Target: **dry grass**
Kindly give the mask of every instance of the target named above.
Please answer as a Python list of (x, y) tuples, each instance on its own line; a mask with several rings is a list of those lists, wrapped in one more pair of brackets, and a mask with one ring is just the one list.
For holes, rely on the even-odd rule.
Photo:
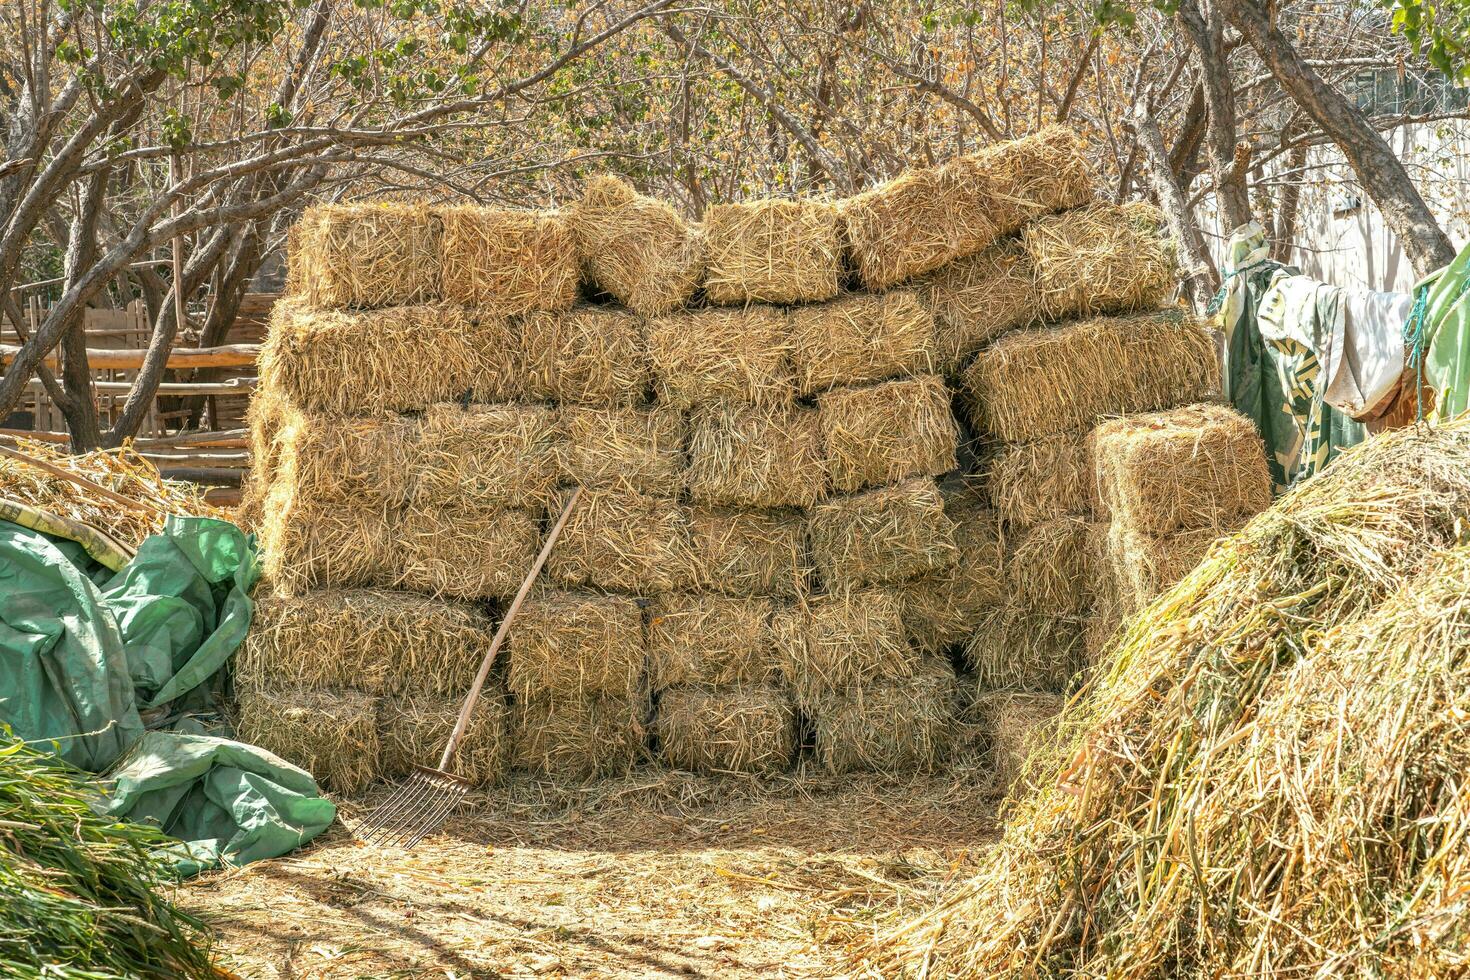
[(1039, 746), (1055, 735), (1057, 718), (1065, 704), (1065, 698), (1054, 693), (1014, 690), (977, 692), (969, 713), (982, 728), (989, 733), (990, 743), (989, 759), (994, 771), (996, 789), (1003, 793), (1012, 791), (1025, 768), (1026, 761)]
[(1020, 240), (1034, 270), (1043, 310), (1047, 316), (1057, 319), (1158, 308), (1176, 284), (1174, 257), (1161, 212), (1145, 202), (1131, 202), (1123, 205), (1097, 204), (1034, 220), (1023, 229)]
[(561, 446), (555, 412), (543, 406), (499, 405), (473, 405), (466, 407), (456, 402), (432, 405), (423, 417), (421, 442), (404, 468), (412, 480), (415, 506), (422, 509), (508, 507), (542, 507), (552, 500), (561, 472)]
[(931, 373), (936, 369), (934, 316), (913, 292), (900, 290), (876, 295), (854, 294), (826, 303), (795, 308), (787, 314), (794, 345), (793, 355), (798, 391), (811, 396), (838, 386), (870, 383), (902, 376)]
[(932, 479), (913, 479), (891, 486), (826, 501), (811, 508), (808, 519), (808, 533), (816, 569), (825, 588), (838, 589), (900, 582), (954, 567), (960, 553), (955, 538), (956, 524), (946, 515), (944, 501)]
[(1093, 510), (1094, 482), (1089, 440), (1081, 434), (1067, 433), (1034, 441), (1002, 446), (989, 465), (992, 498), (999, 514), (1011, 527), (1019, 529), (1071, 515), (1088, 515)]
[(819, 595), (777, 611), (772, 621), (785, 679), (804, 708), (835, 691), (880, 680), (913, 677), (921, 659), (905, 642), (900, 595), (892, 590), (872, 588)]
[(689, 509), (688, 518), (695, 565), (695, 583), (699, 588), (736, 595), (767, 595), (792, 599), (807, 588), (811, 562), (807, 550), (804, 517), (797, 511), (768, 511), (696, 506)]
[(704, 217), (705, 296), (717, 304), (774, 303), (783, 304), (827, 300), (837, 295), (842, 268), (842, 253), (837, 209), (831, 203), (818, 200), (767, 200), (710, 206)]
[(398, 557), (395, 552), (398, 528), (396, 519), (385, 506), (357, 501), (308, 503), (298, 498), (290, 481), (278, 481), (264, 499), (258, 532), (264, 577), (276, 591), (291, 595), (324, 588), (391, 587), (396, 582)]
[(382, 774), (377, 718), (377, 699), (357, 691), (296, 690), (282, 687), (270, 689), (245, 689), (239, 692), (236, 730), (240, 739), (272, 753), (312, 774), (324, 788), (336, 793), (351, 794), (360, 791)]
[(962, 656), (974, 673), (977, 684), (983, 689), (1065, 690), (1084, 663), (1081, 623), (1076, 618), (1039, 616), (1008, 602), (990, 609), (965, 645)]
[(744, 685), (718, 688), (677, 688), (663, 692), (659, 700), (656, 727), (662, 756), (672, 767), (703, 773), (769, 773), (789, 768), (796, 749), (796, 711), (789, 694), (777, 685)]
[(667, 496), (679, 495), (685, 485), (687, 427), (684, 413), (661, 406), (650, 408), (608, 408), (564, 407), (558, 411), (562, 440), (561, 468), (565, 481), (585, 487), (603, 489), (621, 489)]
[(263, 515), (264, 498), (269, 492), (277, 470), (280, 455), (277, 436), (294, 410), (275, 387), (266, 386), (257, 389), (251, 396), (247, 404), (246, 419), (250, 442), (250, 468), (244, 480), (242, 500), (236, 511), (237, 523), (248, 530), (255, 530)]
[(645, 316), (663, 315), (683, 305), (698, 286), (703, 276), (702, 234), (697, 227), (691, 225), (669, 204), (637, 193), (629, 184), (615, 177), (600, 174), (588, 181), (581, 199), (570, 209), (571, 224), (581, 265), (588, 279), (630, 309)]
[(525, 368), (521, 356), (522, 331), (519, 319), (474, 309), (463, 311), (468, 320), (468, 341), (474, 354), (474, 363), (470, 374), (468, 388), (472, 401), (482, 403), (499, 403), (524, 400), (527, 396), (524, 374)]
[(235, 661), (234, 674), (238, 687), (265, 691), (279, 684), (302, 690), (355, 689), (371, 694), (418, 693), (447, 696), (467, 690), (488, 647), (495, 623), (473, 604), (445, 601), (409, 593), (380, 590), (318, 590), (295, 596), (257, 594), (252, 626)]
[[(387, 777), (406, 777), (413, 774), (415, 766), (437, 767), (463, 704), (462, 696), (441, 697), (408, 694), (382, 698), (378, 704), (379, 744), (383, 775)], [(472, 712), (462, 740), (447, 768), (477, 787), (493, 786), (503, 782), (509, 772), (508, 707), (503, 691), (487, 686), (481, 693)]]
[(650, 687), (655, 691), (676, 687), (723, 687), (765, 683), (780, 679), (780, 667), (771, 620), (774, 607), (771, 598), (699, 594), (669, 594), (655, 598), (649, 606), (648, 653)]
[(828, 483), (821, 424), (817, 410), (797, 407), (769, 409), (723, 401), (696, 409), (690, 417), (688, 488), (691, 499), (702, 504), (751, 507), (809, 507), (827, 494)]
[(905, 773), (932, 771), (944, 760), (953, 734), (955, 718), (956, 682), (948, 663), (932, 657), (921, 662), (910, 677), (877, 680), (828, 692), (811, 706), (818, 763), (829, 772), (871, 771)]
[(508, 687), (518, 698), (576, 700), (596, 695), (630, 697), (642, 688), (645, 669), (645, 644), (642, 612), (636, 599), (592, 593), (545, 590), (533, 594), (524, 604), (510, 634)]
[(278, 415), (278, 428), (269, 451), (275, 457), (274, 484), (291, 487), (297, 500), (309, 506), (317, 504), (355, 505), (363, 507), (399, 505), (410, 499), (414, 490), (414, 473), (410, 464), (421, 452), (418, 421), (395, 415), (344, 417), (286, 410)]
[(565, 405), (584, 405), (602, 407), (626, 407), (640, 404), (647, 398), (651, 377), (645, 346), (643, 321), (637, 316), (620, 309), (585, 306), (558, 313), (548, 312), (529, 314), (519, 321), (518, 353), (526, 394), (533, 400), (550, 400)]
[(1230, 528), (1210, 528), (1179, 532), (1164, 536), (1154, 536), (1140, 533), (1114, 522), (1110, 527), (1108, 535), (1108, 555), (1114, 580), (1123, 609), (1131, 614), (1143, 608), (1157, 596), (1184, 578), (1186, 574), (1201, 562), (1217, 538), (1230, 532)]
[(1175, 312), (1117, 317), (1100, 317), (1059, 327), (1024, 331), (1005, 336), (977, 356), (962, 379), (976, 428), (1006, 442), (1024, 442), (1069, 432), (1085, 432), (1106, 416), (1159, 410), (1198, 400), (1202, 395), (1219, 389), (1219, 375), (1214, 343), (1199, 322)]
[(678, 590), (691, 584), (695, 565), (685, 513), (676, 501), (628, 491), (612, 490), (585, 490), (572, 513), (546, 565), (546, 578), (564, 586), (588, 586), (645, 595)]
[(1049, 521), (1030, 528), (1010, 540), (1006, 562), (1006, 574), (1012, 600), (1026, 610), (1041, 616), (1082, 616), (1090, 609), (1098, 567), (1093, 527), (1085, 519), (1070, 517)]
[(570, 308), (577, 298), (579, 281), (577, 256), (568, 219), (560, 213), (468, 206), (442, 208), (442, 296), (446, 300), (497, 315), (514, 315), (539, 310), (562, 310)]
[(1104, 512), (1133, 531), (1156, 536), (1171, 534), (1179, 529), (1230, 529), (1269, 506), (1272, 490), (1264, 445), (1252, 421), (1229, 407), (1202, 403), (1166, 412), (1110, 420), (1098, 426), (1090, 436), (1096, 461), (1096, 489)]
[(513, 705), (512, 720), (514, 760), (516, 767), (564, 781), (588, 780), (600, 776), (626, 774), (646, 756), (646, 703), (642, 697), (607, 696), (584, 699), (520, 699)]
[(912, 288), (934, 314), (936, 370), (948, 376), (956, 376), (973, 355), (1005, 332), (1039, 322), (1042, 314), (1041, 301), (1030, 262), (1017, 242), (1007, 238), (974, 255), (951, 262), (915, 281)]
[(1094, 179), (1083, 141), (1073, 130), (1061, 125), (1049, 125), (1031, 135), (987, 149), (977, 162), (972, 178), (984, 184), (993, 209), (992, 219), (1001, 234), (1012, 234), (1027, 223), (1048, 213), (1080, 207), (1094, 200)]
[(910, 643), (920, 651), (937, 653), (966, 640), (984, 620), (986, 613), (1005, 601), (1008, 595), (1003, 564), (1004, 551), (995, 514), (985, 509), (958, 507), (946, 501), (946, 513), (955, 523), (954, 539), (959, 553), (952, 567), (907, 582), (900, 592), (905, 630)]
[(768, 407), (787, 407), (796, 397), (790, 365), (791, 345), (783, 311), (762, 305), (738, 309), (706, 309), (656, 318), (648, 324), (647, 347), (658, 401), (683, 409), (720, 401), (740, 402)]
[(312, 306), (320, 308), (366, 308), (408, 305), (439, 299), (440, 287), (442, 222), (434, 212), (420, 204), (380, 203), (372, 204), (326, 205), (309, 208), (293, 231), (293, 247), (289, 251), (290, 267), (288, 275), (294, 291)]
[(464, 496), (445, 498), (433, 507), (418, 507), (405, 512), (392, 529), (399, 573), (395, 581), (396, 586), (433, 595), (468, 599), (507, 598), (515, 593), (528, 572), (541, 545), (539, 510), (488, 504)]
[(336, 415), (412, 411), (422, 411), (435, 402), (455, 400), (472, 387), (484, 364), (481, 346), (463, 311), (446, 305), (408, 306), (362, 312), (307, 310), (298, 304), (282, 302), (273, 308), (269, 335), (260, 364), (261, 385), (273, 388), (302, 410)]
[(889, 484), (911, 477), (940, 475), (956, 468), (959, 430), (953, 415), (949, 390), (939, 376), (924, 377), (887, 382), (869, 387), (836, 389), (818, 397), (818, 408), (832, 486), (840, 493)]

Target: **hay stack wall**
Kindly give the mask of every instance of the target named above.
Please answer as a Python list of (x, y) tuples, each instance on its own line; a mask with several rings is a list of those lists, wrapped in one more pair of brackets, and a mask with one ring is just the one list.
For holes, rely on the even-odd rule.
[[(241, 666), (244, 726), (299, 762), (309, 757), (341, 791), (396, 770), (431, 746), (570, 486), (586, 491), (508, 645), (464, 764), (486, 783), (516, 767), (555, 779), (587, 779), (653, 762), (709, 772), (771, 772), (807, 756), (826, 770), (929, 768), (944, 760), (962, 690), (1064, 686), (1073, 661), (1053, 655), (1086, 611), (1093, 494), (1083, 435), (1100, 416), (1191, 401), (1210, 381), (1193, 323), (1150, 310), (1173, 284), (1150, 210), (1094, 203), (1083, 150), (1070, 132), (1055, 129), (897, 180), (850, 201), (761, 201), (717, 206), (698, 224), (615, 179), (593, 180), (584, 200), (558, 213), (402, 205), (310, 210), (291, 253), (298, 294), (278, 305), (264, 359), (253, 500), (261, 521), (271, 594)], [(324, 706), (335, 716), (372, 715), (344, 733), (338, 759), (296, 724)], [(984, 470), (967, 465), (975, 439), (1004, 445)]]

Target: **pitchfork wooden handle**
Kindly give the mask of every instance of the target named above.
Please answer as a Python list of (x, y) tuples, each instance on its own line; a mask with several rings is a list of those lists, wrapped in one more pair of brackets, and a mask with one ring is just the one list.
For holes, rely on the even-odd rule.
[(440, 759), (438, 768), (445, 771), (468, 725), (469, 719), (500, 648), (524, 600), (534, 584), (581, 494), (581, 488), (577, 487), (573, 491), (558, 519), (549, 532), (547, 538), (503, 619), (482, 662), (470, 691), (461, 709), (445, 749)]

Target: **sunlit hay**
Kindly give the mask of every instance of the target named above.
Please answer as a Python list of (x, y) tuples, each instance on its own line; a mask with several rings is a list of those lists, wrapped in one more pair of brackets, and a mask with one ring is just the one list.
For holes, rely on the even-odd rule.
[(318, 588), (390, 587), (395, 583), (399, 527), (389, 509), (378, 503), (353, 500), (309, 503), (298, 498), (290, 481), (278, 481), (264, 499), (258, 532), (263, 576), (274, 590), (287, 594), (298, 594)]
[(1076, 433), (1065, 433), (1035, 441), (1003, 445), (989, 464), (992, 498), (999, 514), (1012, 528), (1020, 529), (1066, 516), (1091, 514), (1093, 507), (1093, 472), (1087, 437)]
[[(463, 704), (463, 696), (435, 697), (415, 692), (380, 699), (378, 706), (378, 721), (381, 767), (384, 776), (401, 778), (413, 775), (416, 767), (438, 767), (440, 758), (454, 727)], [(488, 683), (477, 700), (460, 743), (447, 768), (476, 787), (492, 786), (503, 781), (509, 770), (509, 708), (503, 691)]]
[(989, 760), (995, 775), (995, 789), (1001, 793), (1008, 792), (1024, 770), (1026, 760), (1038, 746), (1056, 735), (1056, 719), (1065, 704), (1065, 697), (1054, 693), (1016, 690), (978, 691), (967, 714), (989, 734), (990, 742)]
[(545, 567), (548, 580), (564, 586), (588, 586), (645, 595), (676, 590), (690, 585), (695, 570), (688, 525), (677, 501), (629, 491), (615, 490), (584, 490), (571, 514)]
[(645, 643), (642, 611), (634, 598), (590, 592), (539, 589), (525, 601), (509, 635), (509, 690), (518, 697), (580, 698), (598, 694), (631, 695), (641, 688), (645, 669)]
[(935, 370), (950, 376), (957, 375), (971, 357), (983, 347), (1007, 331), (1036, 324), (1041, 318), (1041, 305), (1028, 258), (1013, 239), (1004, 239), (971, 256), (951, 262), (914, 281), (913, 290), (932, 311), (935, 321)]
[(953, 414), (949, 390), (938, 375), (882, 383), (868, 387), (835, 389), (818, 396), (818, 409), (832, 488), (840, 493), (889, 484), (909, 477), (941, 475), (956, 468), (959, 430)]
[(695, 506), (689, 509), (688, 517), (695, 568), (694, 585), (701, 589), (736, 595), (767, 595), (793, 599), (807, 588), (811, 565), (807, 543), (804, 518), (798, 511), (771, 511)]
[(1098, 495), (1107, 514), (1133, 531), (1164, 536), (1180, 529), (1233, 528), (1270, 505), (1272, 488), (1264, 445), (1253, 421), (1225, 405), (1199, 404), (1165, 412), (1114, 419), (1099, 425), (1092, 434)]
[(959, 557), (954, 522), (945, 513), (944, 502), (933, 479), (913, 479), (891, 486), (830, 499), (813, 507), (808, 514), (808, 533), (816, 569), (825, 588), (834, 589), (896, 583), (953, 567)]
[(1046, 214), (1080, 207), (1095, 200), (1094, 177), (1082, 140), (1076, 132), (1062, 125), (1050, 125), (1029, 136), (992, 147), (981, 154), (976, 167), (976, 178), (985, 182), (994, 209), (993, 218), (1002, 234), (1015, 233), (1027, 222)]
[(704, 215), (705, 294), (710, 302), (721, 304), (770, 303), (792, 303), (828, 300), (838, 293), (843, 264), (838, 212), (832, 203), (819, 200), (764, 200), (711, 206)]
[(752, 507), (810, 506), (825, 495), (829, 484), (818, 411), (799, 407), (766, 408), (727, 402), (704, 405), (690, 413), (687, 484), (690, 497), (698, 503)]
[(971, 668), (980, 687), (990, 689), (1018, 688), (1063, 691), (1082, 667), (1084, 654), (1081, 622), (1077, 618), (1037, 616), (1013, 602), (989, 609), (963, 648), (963, 659)]
[(297, 500), (308, 506), (325, 502), (366, 507), (402, 504), (413, 492), (413, 474), (409, 463), (420, 453), (418, 420), (395, 415), (352, 417), (286, 411), (272, 448), (276, 457), (275, 481), (293, 488)]
[(337, 794), (352, 795), (382, 775), (381, 754), (377, 723), (377, 699), (361, 692), (308, 690), (280, 687), (267, 689), (245, 689), (238, 692), (236, 733), (242, 741), (278, 756), (312, 774), (323, 787)]
[(1176, 311), (1118, 317), (1101, 317), (1057, 327), (1016, 332), (1003, 337), (978, 355), (962, 378), (975, 428), (1005, 442), (1024, 442), (1067, 432), (1082, 432), (1107, 416), (1159, 410), (1198, 400), (1204, 394), (1219, 389), (1219, 370), (1214, 343), (1200, 322)]
[(1044, 313), (1052, 318), (1071, 318), (1109, 312), (1125, 312), (1159, 307), (1176, 283), (1173, 249), (1168, 245), (1162, 213), (1145, 201), (1122, 204), (1096, 204), (1034, 220), (1022, 230), (1021, 241), (1035, 273)]
[(1060, 718), (1061, 737), (1028, 761), (1028, 791), (1014, 798), (1002, 844), (986, 854), (976, 875), (941, 894), (931, 911), (881, 934), (871, 949), (872, 972), (897, 976), (926, 962), (937, 976), (1087, 975), (1112, 977), (1290, 975), (1454, 976), (1464, 971), (1466, 843), (1463, 700), (1468, 687), (1465, 521), (1470, 517), (1470, 426), (1458, 422), (1379, 435), (1344, 454), (1212, 550), (1202, 563), (1131, 621)]
[(794, 345), (793, 357), (798, 390), (805, 395), (813, 395), (841, 385), (864, 384), (904, 376), (929, 373), (935, 370), (934, 317), (912, 291), (894, 291), (881, 294), (853, 294), (830, 302), (793, 308), (787, 314)]
[(301, 410), (333, 414), (421, 411), (436, 402), (457, 399), (472, 386), (482, 360), (467, 319), (459, 308), (442, 305), (401, 307), (363, 312), (333, 311), (307, 311), (294, 304), (277, 304), (272, 313), (270, 333), (260, 367), (262, 384), (275, 387)]
[(710, 594), (674, 593), (653, 598), (648, 611), (648, 651), (650, 686), (655, 690), (683, 686), (723, 686), (769, 682), (780, 679), (780, 669), (771, 622), (773, 603), (771, 599)]
[(315, 308), (376, 308), (430, 302), (440, 298), (442, 225), (437, 215), (421, 204), (375, 203), (371, 204), (323, 205), (309, 208), (293, 231), (294, 247), (289, 250), (290, 267), (287, 273), (295, 291)]
[[(524, 370), (520, 355), (521, 343), (521, 322), (519, 318), (495, 314), (487, 310), (465, 310), (468, 321), (468, 340), (475, 356), (467, 387), (473, 402), (498, 403), (523, 400), (527, 397)], [(464, 401), (463, 393), (456, 393), (456, 399)]]
[(642, 403), (649, 392), (650, 370), (644, 346), (644, 322), (636, 315), (620, 309), (585, 306), (562, 312), (545, 312), (525, 315), (519, 323), (519, 356), (527, 397), (566, 404), (597, 406), (630, 406)]
[(616, 177), (601, 175), (589, 179), (581, 199), (569, 210), (580, 263), (590, 281), (636, 313), (648, 316), (662, 315), (682, 306), (698, 286), (703, 274), (702, 236), (698, 227), (690, 224), (669, 204), (637, 193), (629, 184)]
[(945, 758), (953, 736), (957, 689), (952, 667), (940, 658), (926, 658), (918, 664), (912, 676), (877, 680), (831, 691), (816, 700), (810, 709), (815, 732), (816, 756), (822, 768), (830, 772), (871, 771), (904, 774), (934, 770)]
[(785, 679), (796, 695), (799, 704), (807, 706), (833, 691), (882, 679), (913, 677), (920, 656), (905, 643), (900, 596), (892, 590), (872, 588), (819, 595), (777, 611), (771, 620)]
[(1044, 616), (1083, 616), (1090, 606), (1097, 571), (1096, 546), (1092, 525), (1082, 518), (1065, 517), (1036, 525), (1010, 538), (1006, 563), (1006, 575), (1011, 595), (1016, 602), (1034, 613)]
[(780, 309), (760, 305), (737, 309), (703, 309), (656, 318), (648, 324), (647, 346), (657, 400), (680, 409), (721, 401), (748, 403), (766, 407), (788, 406), (796, 396), (790, 365), (791, 343), (785, 324), (785, 315)]
[(498, 506), (465, 496), (444, 498), (433, 507), (410, 507), (393, 530), (397, 557), (395, 586), (432, 595), (467, 599), (511, 597), (528, 573), (541, 544), (539, 510)]
[(260, 387), (252, 394), (247, 405), (246, 418), (250, 442), (250, 468), (244, 481), (242, 500), (236, 511), (237, 523), (248, 530), (255, 530), (263, 517), (265, 497), (270, 491), (278, 465), (280, 452), (277, 435), (286, 423), (292, 410), (287, 401), (274, 387)]
[(512, 315), (538, 310), (563, 310), (572, 306), (578, 295), (579, 269), (569, 221), (561, 213), (469, 206), (442, 208), (442, 294), (445, 300), (497, 314)]
[(410, 691), (446, 696), (467, 689), (489, 645), (495, 623), (473, 604), (444, 601), (409, 593), (380, 590), (319, 590), (292, 596), (265, 594), (263, 589), (256, 596), (256, 607), (250, 630), (235, 661), (234, 674), (239, 688), (267, 688), (279, 684), (305, 689), (357, 689), (374, 695)]
[(899, 592), (902, 602), (904, 626), (909, 642), (920, 651), (937, 653), (968, 639), (989, 611), (1005, 601), (1008, 595), (1003, 562), (1004, 553), (995, 512), (976, 508), (956, 508), (946, 502), (946, 513), (955, 523), (954, 539), (958, 550), (957, 559), (951, 567), (908, 581)]
[(1201, 562), (1216, 539), (1231, 532), (1228, 527), (1180, 531), (1166, 536), (1155, 536), (1136, 532), (1115, 522), (1110, 527), (1108, 538), (1108, 554), (1124, 611), (1131, 614), (1141, 609), (1161, 593), (1176, 583)]
[(676, 688), (663, 692), (658, 703), (656, 727), (662, 755), (673, 768), (709, 773), (769, 773), (787, 769), (797, 749), (796, 712), (789, 693), (775, 684), (747, 684), (717, 688)]
[(432, 510), (461, 505), (529, 507), (544, 506), (553, 499), (561, 473), (561, 447), (555, 411), (541, 405), (471, 405), (467, 408), (458, 403), (442, 403), (431, 406), (423, 418), (421, 442), (410, 463), (415, 508)]
[(512, 709), (512, 745), (516, 767), (561, 780), (587, 780), (595, 777), (626, 773), (646, 757), (646, 700), (642, 697), (604, 696), (581, 699), (534, 698), (517, 700)]
[(566, 482), (590, 488), (623, 489), (672, 497), (681, 492), (685, 485), (687, 427), (684, 413), (662, 406), (647, 408), (596, 408), (568, 406), (558, 410), (561, 432), (561, 470)]
[(1115, 563), (1110, 553), (1111, 523), (1096, 522), (1090, 525), (1094, 568), (1092, 596), (1092, 607), (1083, 624), (1083, 644), (1086, 663), (1091, 664), (1098, 662), (1108, 643), (1118, 631), (1121, 626), (1127, 610)]

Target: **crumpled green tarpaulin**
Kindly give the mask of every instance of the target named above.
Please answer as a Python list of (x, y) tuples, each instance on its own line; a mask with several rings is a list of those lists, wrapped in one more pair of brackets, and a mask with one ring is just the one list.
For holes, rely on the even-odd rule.
[(1424, 363), (1424, 378), (1436, 392), (1434, 417), (1444, 420), (1456, 417), (1470, 408), (1470, 246), (1466, 246), (1450, 265), (1433, 273), (1415, 286), (1416, 290), (1428, 290), (1425, 312), (1428, 332), (1428, 343)]

